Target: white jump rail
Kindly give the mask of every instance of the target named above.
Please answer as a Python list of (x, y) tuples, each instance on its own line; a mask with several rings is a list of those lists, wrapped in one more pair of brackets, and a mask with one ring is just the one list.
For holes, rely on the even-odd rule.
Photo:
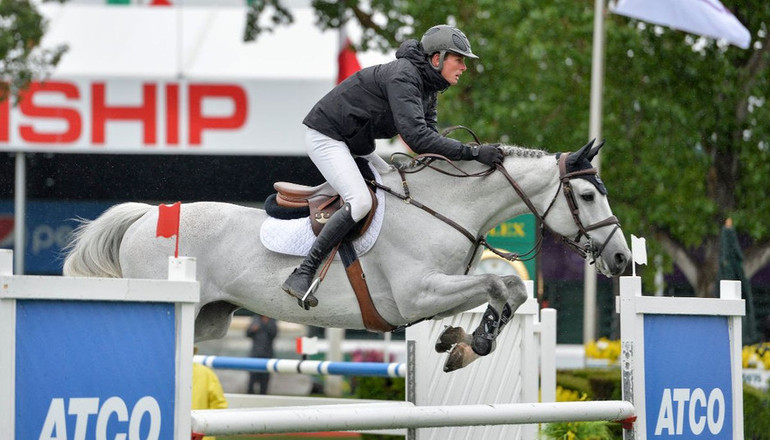
[(623, 380), (623, 399), (633, 403), (637, 414), (637, 419), (632, 428), (624, 431), (624, 440), (696, 438), (723, 439), (743, 439), (743, 414), (741, 368), (741, 318), (746, 312), (739, 281), (721, 281), (719, 298), (695, 298), (642, 296), (641, 279), (637, 277), (620, 277), (620, 297), (616, 300), (621, 326), (621, 364)]
[(0, 428), (0, 439), (130, 438), (189, 440), (190, 424), (194, 307), (199, 298), (199, 285), (194, 280), (194, 259), (175, 259), (170, 262), (169, 277), (176, 281), (12, 275), (12, 251), (0, 250)]
[(430, 406), (418, 406), (405, 402), (397, 402), (393, 404), (357, 404), (317, 407), (284, 407), (276, 409), (206, 410), (192, 410), (192, 431), (211, 435), (231, 435), (269, 433), (315, 432), (371, 430), (402, 428), (414, 429), (419, 428), (525, 424), (553, 422), (604, 420), (624, 420), (634, 415), (634, 408), (629, 402), (619, 401), (573, 402)]

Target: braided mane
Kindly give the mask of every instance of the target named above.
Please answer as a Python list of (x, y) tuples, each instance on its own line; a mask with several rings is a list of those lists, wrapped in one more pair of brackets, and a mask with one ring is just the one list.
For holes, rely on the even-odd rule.
[[(501, 145), (504, 156), (508, 157), (531, 158), (541, 158), (551, 153), (538, 149), (527, 148), (514, 145)], [(411, 160), (411, 155), (404, 153), (396, 153), (391, 156), (391, 161), (399, 163), (399, 165), (403, 170), (408, 171), (417, 168), (422, 168), (424, 165), (419, 162), (415, 162)]]
[(541, 158), (549, 153), (539, 149), (535, 149), (522, 147), (514, 145), (504, 145), (502, 146), (505, 156), (517, 157), (530, 158)]

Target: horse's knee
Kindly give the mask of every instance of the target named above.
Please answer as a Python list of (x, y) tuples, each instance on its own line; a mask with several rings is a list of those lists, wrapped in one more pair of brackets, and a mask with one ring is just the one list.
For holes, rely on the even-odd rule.
[(508, 303), (512, 305), (514, 309), (526, 302), (528, 295), (524, 281), (517, 275), (504, 276), (503, 279), (508, 290)]
[(485, 292), (491, 301), (497, 300), (500, 301), (505, 301), (505, 299), (508, 295), (508, 289), (505, 282), (500, 276), (492, 274), (481, 274), (482, 282)]

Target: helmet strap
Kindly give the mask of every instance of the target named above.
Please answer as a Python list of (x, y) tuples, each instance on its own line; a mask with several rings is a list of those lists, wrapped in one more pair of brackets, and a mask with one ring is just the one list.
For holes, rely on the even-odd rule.
[[(438, 66), (434, 66), (432, 62), (432, 59), (431, 60), (430, 64), (433, 69), (439, 72), (441, 72), (443, 68), (444, 61), (447, 51), (443, 50), (438, 52), (440, 57), (439, 58), (439, 62)], [(432, 58), (432, 54), (431, 57)]]

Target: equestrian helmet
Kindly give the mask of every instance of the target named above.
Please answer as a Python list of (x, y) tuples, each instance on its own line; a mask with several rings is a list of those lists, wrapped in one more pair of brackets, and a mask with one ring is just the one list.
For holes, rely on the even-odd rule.
[(426, 31), (421, 40), (421, 44), (426, 55), (430, 57), (435, 53), (440, 53), (440, 63), (437, 70), (441, 70), (444, 58), (447, 52), (473, 59), (478, 59), (478, 56), (473, 53), (468, 39), (463, 32), (456, 28), (448, 25), (436, 25)]

